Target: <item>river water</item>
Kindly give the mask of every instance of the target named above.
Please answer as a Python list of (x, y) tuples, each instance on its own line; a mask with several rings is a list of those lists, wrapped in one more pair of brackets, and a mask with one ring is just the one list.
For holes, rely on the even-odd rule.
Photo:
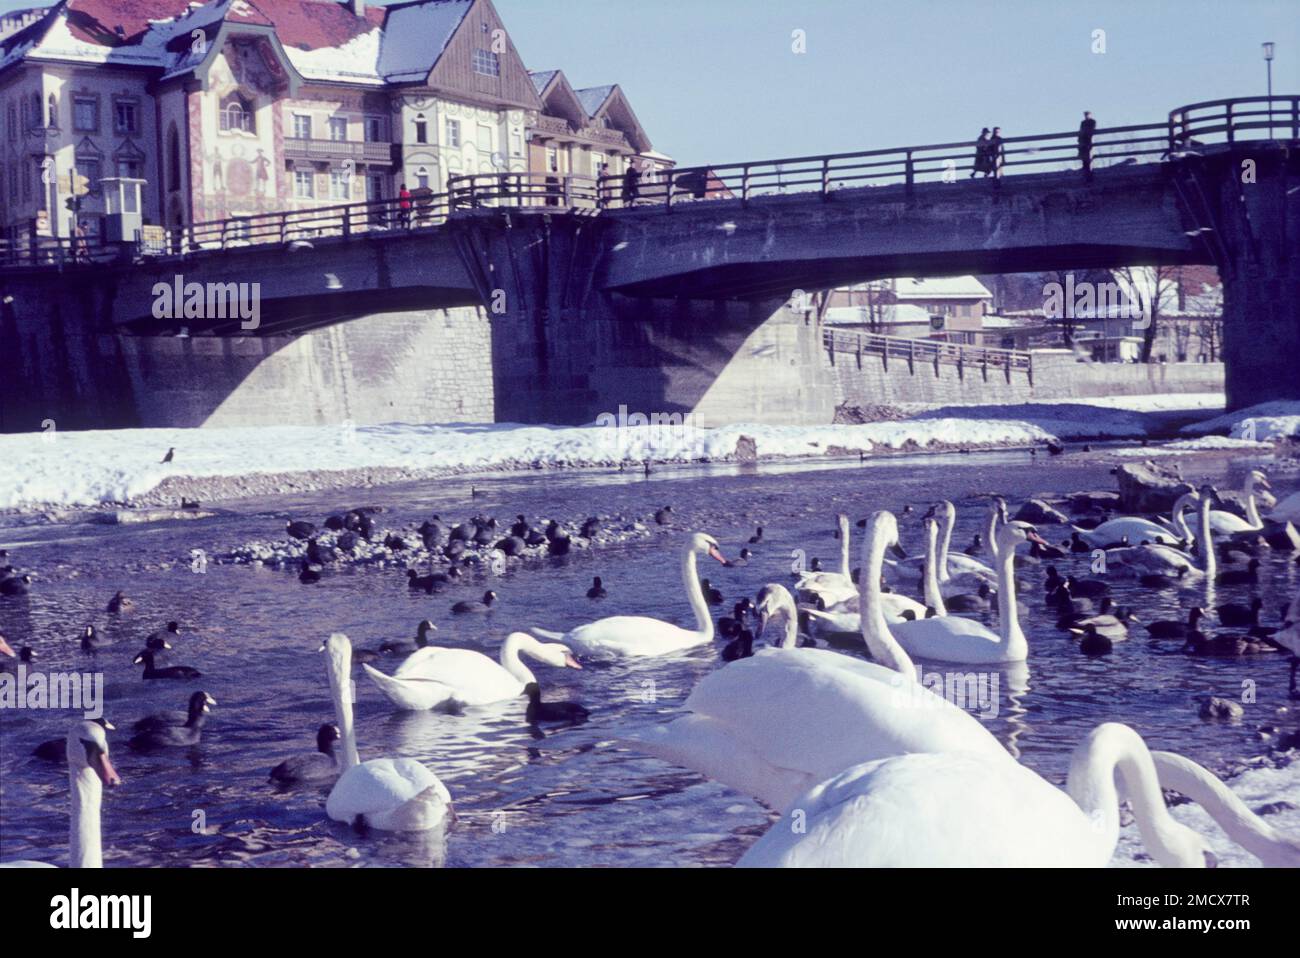
[[(107, 865), (722, 865), (732, 863), (773, 819), (757, 802), (620, 744), (622, 731), (674, 717), (697, 680), (720, 664), (716, 646), (683, 656), (573, 670), (537, 668), (548, 698), (581, 701), (592, 713), (584, 726), (533, 729), (524, 722), (522, 700), (459, 714), (399, 713), (358, 673), (357, 728), (362, 757), (410, 756), (429, 764), (452, 791), (459, 819), (435, 836), (361, 836), (323, 816), (324, 789), (279, 792), (268, 784), (268, 769), (286, 757), (313, 749), (316, 727), (333, 719), (319, 643), (330, 631), (346, 631), (358, 648), (412, 635), (419, 619), (433, 619), (440, 643), (495, 652), (508, 632), (533, 624), (559, 631), (604, 615), (640, 612), (688, 624), (692, 616), (679, 582), (676, 544), (685, 530), (709, 531), (734, 556), (760, 524), (765, 534), (748, 566), (704, 570), (730, 603), (772, 581), (789, 583), (790, 553), (797, 547), (835, 567), (834, 514), (916, 508), (901, 524), (903, 542), (914, 555), (923, 547), (918, 516), (938, 497), (959, 505), (954, 547), (964, 547), (985, 522), (984, 495), (996, 491), (1015, 502), (1035, 493), (1114, 488), (1107, 463), (1093, 459), (1035, 462), (1018, 452), (885, 459), (862, 466), (812, 465), (664, 467), (648, 477), (594, 472), (550, 473), (475, 479), (476, 499), (464, 479), (235, 503), (211, 519), (143, 525), (14, 525), (0, 530), (13, 562), (40, 575), (29, 598), (0, 600), (0, 630), (14, 647), (32, 645), (43, 669), (103, 671), (114, 761), (125, 783), (105, 799), (104, 834)], [(1287, 668), (1283, 655), (1233, 659), (1194, 658), (1149, 642), (1140, 627), (1108, 657), (1087, 660), (1060, 631), (1041, 603), (1041, 571), (1029, 570), (1025, 629), (1031, 644), (1029, 689), (1014, 695), (1007, 675), (989, 728), (1046, 778), (1062, 784), (1073, 747), (1099, 721), (1133, 724), (1153, 747), (1177, 750), (1217, 770), (1269, 753), (1260, 726), (1296, 729), (1295, 712), (1285, 713)], [(655, 533), (641, 541), (532, 561), (434, 596), (409, 592), (400, 566), (341, 569), (306, 587), (289, 571), (217, 563), (195, 575), (187, 559), (195, 548), (217, 556), (244, 542), (279, 538), (287, 516), (320, 519), (344, 507), (383, 504), (382, 525), (416, 523), (434, 512), (460, 520), (474, 514), (637, 517)], [(62, 863), (67, 855), (66, 772), (29, 754), (36, 743), (66, 733), (67, 712), (0, 711), (0, 860), (30, 856)], [(139, 756), (125, 747), (130, 722), (161, 708), (179, 708), (196, 687), (218, 699), (200, 746)], [(142, 681), (131, 661), (146, 635), (174, 617), (187, 627), (174, 656), (205, 674), (193, 682)], [(1193, 590), (1149, 592), (1118, 579), (1112, 593), (1146, 619), (1177, 618), (1202, 597)], [(1269, 559), (1259, 588), (1270, 623), (1297, 588), (1297, 565), (1282, 555)], [(1199, 720), (1198, 700), (1209, 693), (1240, 700), (1244, 682), (1254, 683), (1256, 700), (1240, 723)], [(501, 599), (486, 616), (453, 617), (449, 605), (491, 586)], [(91, 657), (79, 652), (78, 636), (89, 623), (115, 644)], [(103, 609), (118, 588), (136, 600), (137, 611), (114, 618)], [(602, 575), (610, 596), (597, 603), (584, 597), (592, 575)], [(656, 528), (650, 515), (667, 503), (677, 516), (672, 529)], [(1244, 462), (1212, 475), (1225, 488), (1237, 487)], [(1248, 588), (1219, 588), (1216, 601), (1248, 601)], [(1057, 563), (1061, 570), (1086, 574), (1086, 556)]]

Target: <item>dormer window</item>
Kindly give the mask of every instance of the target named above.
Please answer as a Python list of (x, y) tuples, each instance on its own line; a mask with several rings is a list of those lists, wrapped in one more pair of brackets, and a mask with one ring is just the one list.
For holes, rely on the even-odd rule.
[(254, 115), (251, 105), (245, 98), (236, 93), (232, 93), (223, 99), (220, 106), (220, 130), (224, 132), (240, 132), (255, 133)]

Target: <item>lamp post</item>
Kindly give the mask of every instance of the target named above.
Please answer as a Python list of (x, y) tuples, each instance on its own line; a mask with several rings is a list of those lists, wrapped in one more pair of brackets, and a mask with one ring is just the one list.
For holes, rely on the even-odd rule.
[(1267, 91), (1268, 101), (1267, 105), (1269, 124), (1269, 138), (1272, 139), (1272, 105), (1271, 100), (1272, 96), (1271, 67), (1274, 56), (1274, 42), (1262, 42), (1263, 57), (1266, 63), (1267, 83)]

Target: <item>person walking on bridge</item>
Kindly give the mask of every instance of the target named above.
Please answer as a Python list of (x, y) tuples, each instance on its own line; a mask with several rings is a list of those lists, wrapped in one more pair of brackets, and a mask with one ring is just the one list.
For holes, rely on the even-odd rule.
[(988, 161), (989, 128), (984, 127), (975, 143), (975, 153), (970, 178), (974, 178), (978, 173), (984, 173), (986, 177), (991, 171), (991, 166)]
[(1083, 116), (1084, 118), (1080, 125), (1078, 133), (1078, 152), (1084, 174), (1089, 181), (1092, 177), (1091, 166), (1092, 143), (1096, 127), (1096, 122), (1090, 111), (1084, 111)]
[(1000, 127), (994, 127), (987, 145), (988, 170), (1000, 181), (1005, 163), (1004, 140), (1001, 134)]
[(629, 161), (623, 177), (622, 192), (622, 202), (625, 207), (633, 206), (638, 198), (639, 192), (640, 173), (634, 162)]
[(400, 184), (398, 196), (398, 203), (400, 223), (403, 228), (409, 228), (411, 219), (412, 195), (404, 182)]

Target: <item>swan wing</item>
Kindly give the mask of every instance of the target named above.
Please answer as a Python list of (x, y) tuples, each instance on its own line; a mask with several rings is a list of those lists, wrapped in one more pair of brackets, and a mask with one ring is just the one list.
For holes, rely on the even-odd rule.
[(415, 675), (403, 677), (389, 676), (372, 667), (368, 664), (363, 664), (363, 669), (372, 682), (393, 704), (402, 709), (420, 711), (431, 709), (455, 699), (455, 690), (439, 681)]
[(641, 616), (613, 616), (579, 626), (557, 639), (579, 653), (595, 657), (642, 656), (666, 654), (686, 649), (709, 641), (707, 636), (658, 619)]
[(1235, 514), (1220, 510), (1215, 510), (1210, 513), (1210, 525), (1212, 533), (1216, 535), (1232, 535), (1237, 533), (1258, 530), (1249, 521)]
[(750, 752), (762, 766), (806, 774), (817, 782), (855, 763), (912, 752), (962, 750), (1009, 758), (1003, 746), (972, 716), (891, 669), (830, 651), (815, 649), (769, 649), (706, 675), (688, 698), (685, 707), (697, 717), (707, 717), (717, 722), (716, 747), (679, 755), (677, 761), (741, 790), (747, 783), (730, 778), (728, 747)]
[(978, 621), (958, 616), (943, 616), (891, 624), (889, 628), (894, 637), (910, 656), (960, 663), (976, 664), (1006, 661), (1006, 644), (1000, 635)]
[(1275, 504), (1269, 513), (1268, 518), (1280, 522), (1300, 522), (1300, 492), (1296, 492)]
[(792, 820), (779, 820), (742, 856), (738, 867), (987, 867), (1102, 866), (1111, 854), (1070, 796), (1016, 763), (973, 753), (910, 754), (854, 766), (812, 788), (793, 803), (803, 828), (794, 828)]
[[(523, 693), (523, 685), (500, 664), (482, 653), (466, 649), (424, 648), (411, 655), (394, 674), (395, 678), (423, 679), (441, 684), (452, 691), (452, 698), (465, 705), (481, 705), (516, 697)], [(414, 661), (422, 653), (431, 653)]]
[(950, 576), (966, 573), (970, 573), (985, 579), (996, 582), (996, 572), (986, 564), (970, 556), (959, 553), (951, 553), (948, 557), (947, 567)]
[(332, 789), (326, 803), (327, 814), (332, 820), (353, 823), (360, 815), (370, 826), (384, 830), (423, 830), (413, 826), (434, 827), (450, 806), (450, 794), (434, 774), (420, 762), (407, 758), (391, 759), (385, 758), (364, 762), (346, 770)]
[(1138, 517), (1120, 517), (1103, 523), (1092, 530), (1081, 530), (1081, 537), (1090, 544), (1102, 546), (1118, 542), (1126, 535), (1131, 544), (1138, 544), (1144, 539), (1154, 542), (1158, 539), (1165, 540), (1175, 538), (1175, 534), (1168, 529), (1151, 521)]

